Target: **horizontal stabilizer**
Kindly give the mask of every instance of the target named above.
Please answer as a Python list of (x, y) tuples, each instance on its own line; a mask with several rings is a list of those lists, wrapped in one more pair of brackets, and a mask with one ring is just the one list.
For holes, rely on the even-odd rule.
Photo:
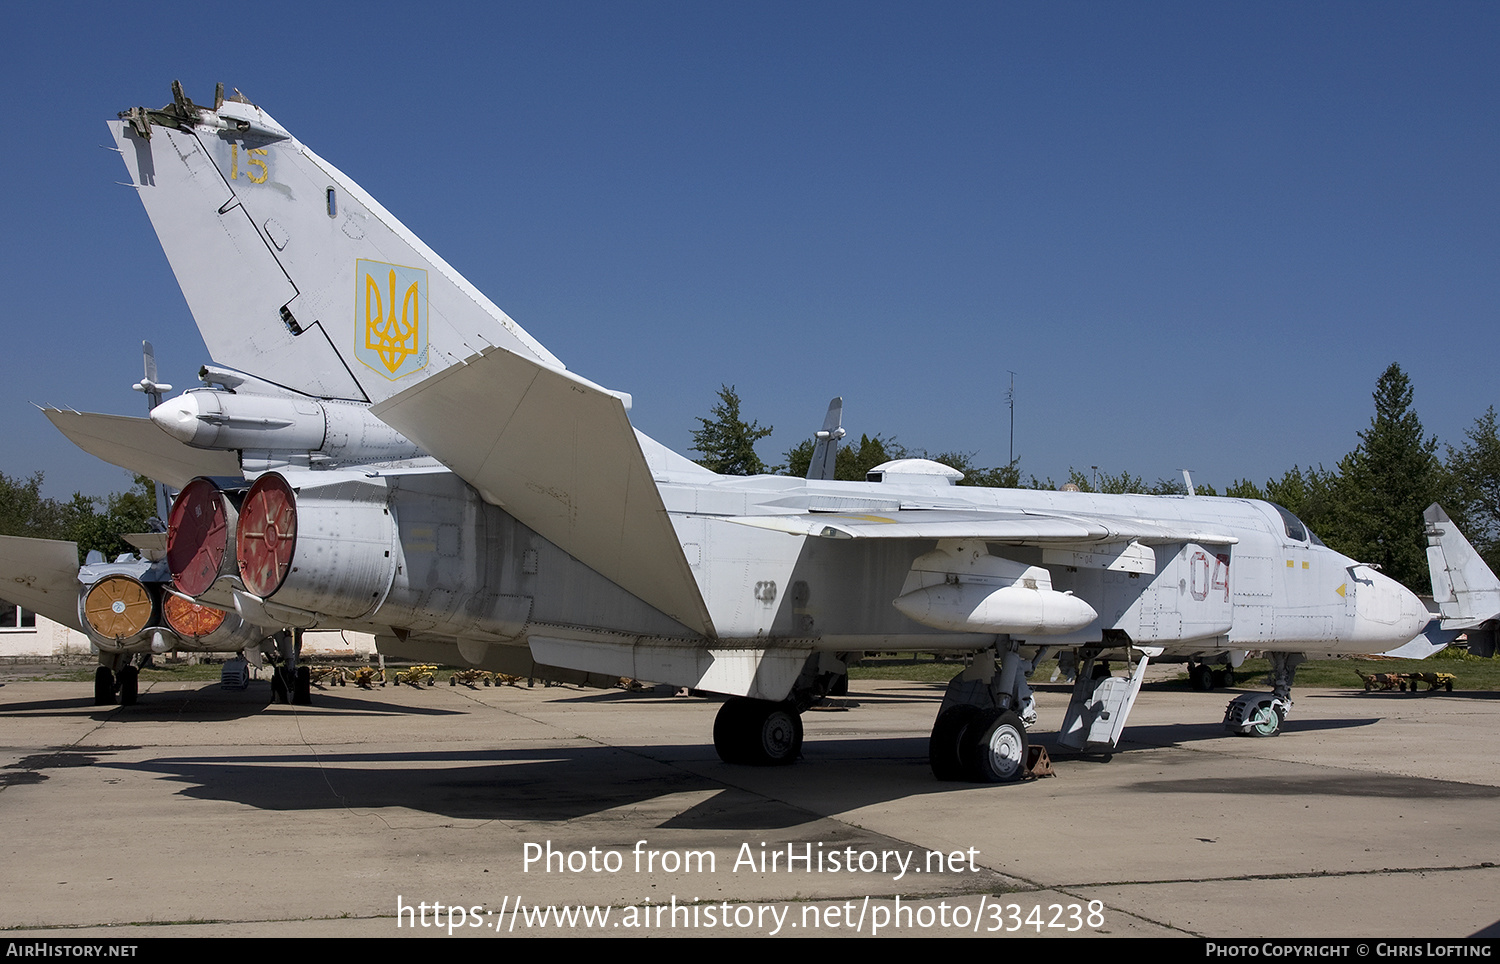
[(1428, 542), (1427, 552), (1434, 599), (1440, 610), (1444, 629), (1463, 629), (1477, 626), (1500, 615), (1500, 582), (1441, 507), (1435, 503), (1424, 512)]
[(1459, 630), (1442, 628), (1440, 620), (1434, 619), (1425, 627), (1423, 632), (1398, 648), (1379, 654), (1385, 657), (1401, 659), (1426, 659), (1450, 645), (1460, 634)]
[(695, 632), (713, 635), (709, 615), (620, 398), (590, 382), (499, 348), (491, 348), (427, 379), (371, 409), (374, 414), (423, 447), (494, 503), (588, 566)]
[(234, 453), (192, 448), (167, 435), (149, 419), (44, 408), (44, 413), (60, 431), (83, 450), (109, 463), (179, 489), (196, 477), (236, 477), (241, 475), (241, 468)]
[(1230, 534), (1126, 519), (1083, 518), (1016, 511), (942, 509), (913, 509), (879, 513), (853, 514), (819, 513), (729, 517), (726, 521), (797, 535), (836, 539), (966, 539), (1029, 545), (1079, 544), (1138, 541), (1144, 544), (1195, 543), (1202, 545), (1233, 545), (1239, 540)]
[(37, 613), (57, 623), (82, 631), (78, 616), (79, 570), (77, 545), (73, 542), (0, 535), (0, 598)]

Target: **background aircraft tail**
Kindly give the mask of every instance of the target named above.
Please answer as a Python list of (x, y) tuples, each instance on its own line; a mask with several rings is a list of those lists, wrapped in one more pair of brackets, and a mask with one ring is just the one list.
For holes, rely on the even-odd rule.
[(134, 107), (110, 125), (124, 160), (214, 361), (309, 395), (377, 402), (494, 345), (558, 370), (562, 364), (356, 184), (301, 144), (268, 115), (238, 95), (226, 101), (219, 93), (212, 108), (193, 104), (174, 82), (174, 102), (158, 111)]
[(837, 454), (840, 440), (846, 434), (841, 424), (842, 414), (842, 397), (835, 397), (830, 402), (822, 427), (815, 435), (815, 443), (806, 478), (820, 480), (831, 480), (835, 478)]
[(1439, 504), (1433, 503), (1424, 514), (1429, 545), (1427, 551), (1434, 598), (1442, 616), (1442, 628), (1450, 630), (1467, 630), (1470, 651), (1482, 655), (1493, 655), (1495, 648), (1495, 621), (1500, 615), (1500, 581)]

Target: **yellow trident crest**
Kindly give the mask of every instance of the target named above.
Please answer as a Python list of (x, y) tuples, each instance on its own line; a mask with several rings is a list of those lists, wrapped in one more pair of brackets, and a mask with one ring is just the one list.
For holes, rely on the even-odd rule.
[(356, 344), (356, 354), (364, 364), (394, 379), (426, 367), (426, 274), (425, 270), (358, 259), (357, 268), (364, 318), (362, 344)]

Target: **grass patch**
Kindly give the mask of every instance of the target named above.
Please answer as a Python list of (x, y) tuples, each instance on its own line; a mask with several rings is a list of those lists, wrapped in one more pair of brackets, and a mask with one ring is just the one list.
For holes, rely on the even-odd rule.
[[(220, 678), (222, 663), (215, 662), (194, 664), (182, 663), (158, 664), (140, 671), (139, 678), (141, 682), (205, 682), (210, 681), (217, 682)], [(38, 678), (44, 681), (90, 682), (95, 679), (96, 664), (83, 667), (55, 671)]]
[[(1308, 661), (1297, 667), (1294, 687), (1309, 687), (1351, 689), (1363, 689), (1363, 683), (1358, 674), (1450, 673), (1455, 676), (1454, 691), (1500, 691), (1500, 660), (1492, 658), (1444, 659), (1435, 657), (1424, 660), (1351, 658)], [(1235, 686), (1259, 686), (1269, 677), (1270, 665), (1266, 659), (1248, 660), (1234, 672)], [(1178, 677), (1184, 686), (1188, 685), (1185, 670)]]
[(918, 654), (907, 653), (901, 654), (866, 657), (856, 666), (850, 667), (850, 680), (873, 679), (945, 683), (965, 667), (966, 661), (960, 657), (951, 657), (940, 660), (929, 654)]

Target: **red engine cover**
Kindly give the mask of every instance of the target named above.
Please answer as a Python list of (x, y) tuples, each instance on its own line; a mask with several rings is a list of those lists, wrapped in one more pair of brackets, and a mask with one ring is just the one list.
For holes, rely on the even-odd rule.
[(262, 598), (272, 595), (282, 584), (291, 567), (297, 539), (297, 513), (295, 495), (291, 487), (280, 474), (268, 473), (256, 480), (245, 499), (240, 514), (236, 543), (239, 570), (246, 589)]

